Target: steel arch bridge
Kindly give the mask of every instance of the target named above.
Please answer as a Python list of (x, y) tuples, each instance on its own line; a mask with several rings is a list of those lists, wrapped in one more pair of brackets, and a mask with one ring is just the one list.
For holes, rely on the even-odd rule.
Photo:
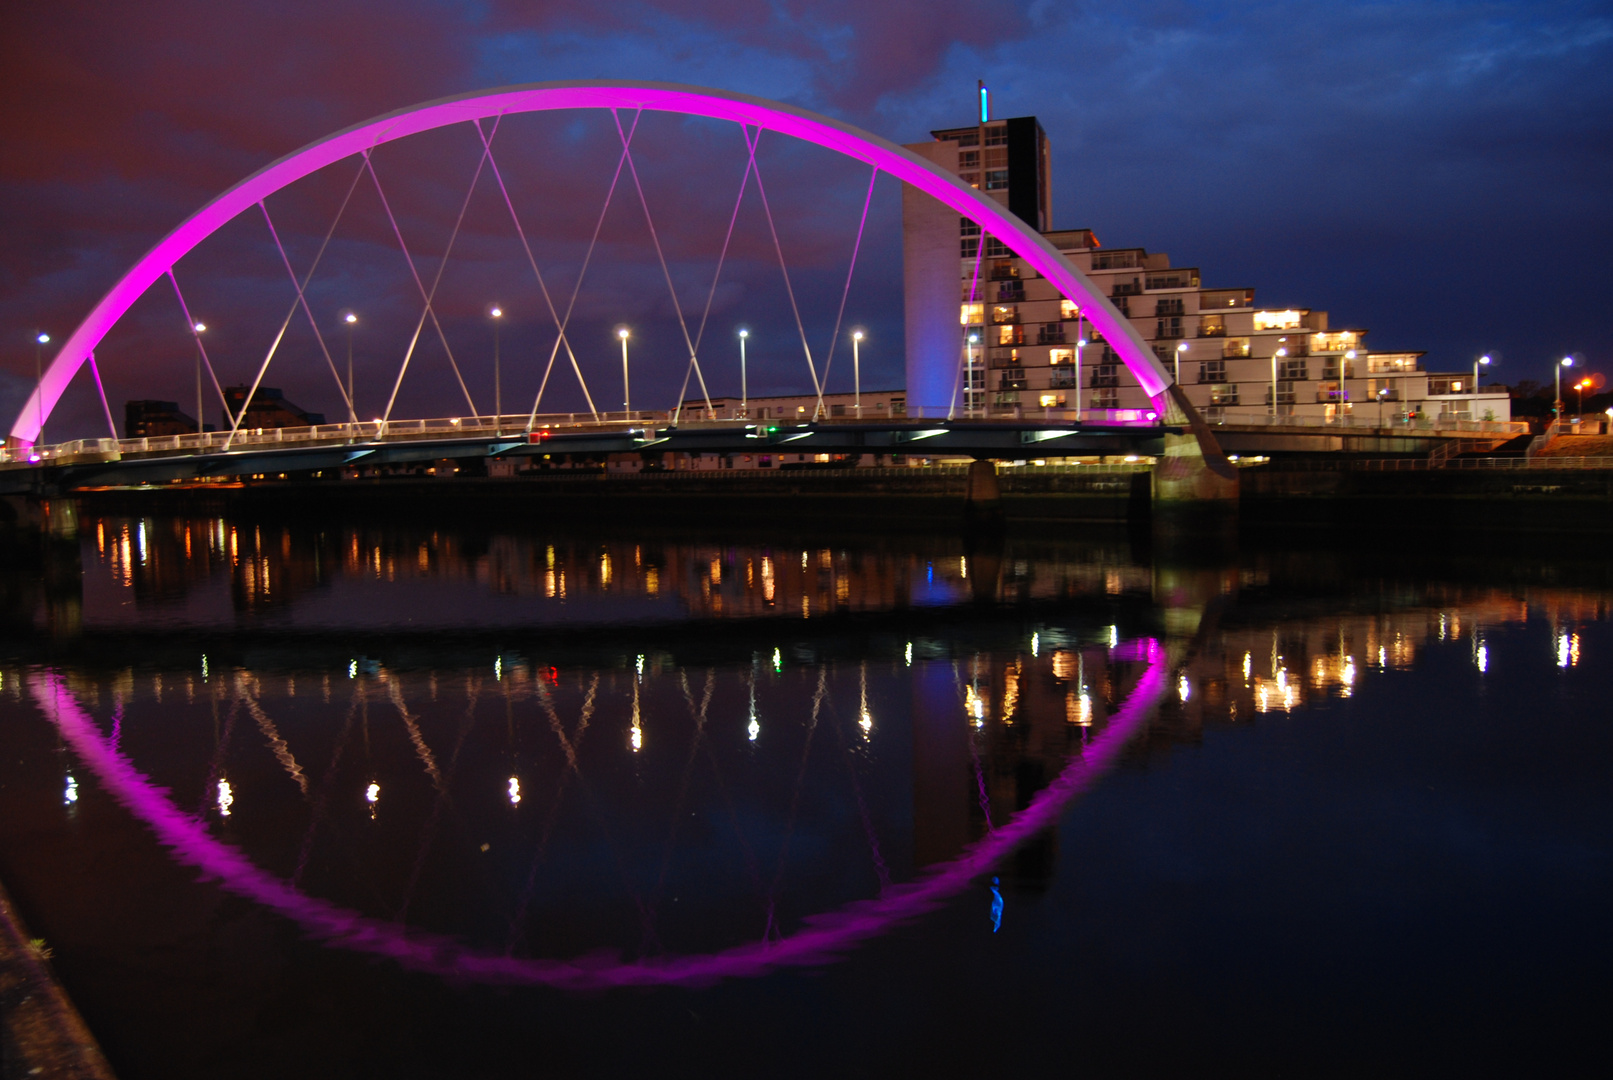
[[(625, 161), (635, 187), (639, 184), (630, 149), (632, 127), (644, 110), (731, 121), (742, 126), (749, 155), (746, 178), (753, 176), (767, 206), (755, 157), (761, 131), (774, 131), (823, 147), (870, 166), (869, 198), (881, 172), (925, 192), (959, 214), (977, 221), (1077, 305), (1153, 400), (1158, 414), (1184, 406), (1170, 375), (1129, 322), (1079, 269), (1027, 224), (953, 174), (874, 134), (808, 110), (747, 95), (668, 83), (605, 81), (539, 83), (473, 92), (402, 109), (322, 138), (272, 163), (215, 198), (162, 239), (115, 283), (60, 347), (11, 426), (9, 443), (25, 451), (36, 446), (44, 425), (80, 369), (89, 366), (106, 405), (93, 353), (111, 328), (147, 290), (165, 276), (171, 279), (189, 328), (194, 326), (172, 270), (179, 259), (240, 214), (259, 207), (274, 234), (264, 199), (326, 166), (356, 157), (361, 159), (354, 187), (367, 171), (381, 190), (369, 156), (377, 146), (454, 124), (473, 124), (482, 146), (482, 162), (495, 176), (556, 327), (549, 371), (562, 348), (576, 367), (566, 335), (566, 320), (550, 298), (491, 150), (499, 119), (513, 114), (582, 109), (610, 110), (623, 145), (617, 178)], [(303, 293), (319, 262), (298, 278), (275, 232), (274, 237), (297, 295), (280, 335), (301, 310), (311, 324), (339, 390), (343, 385)], [(433, 292), (397, 234), (424, 306), (414, 335), (417, 343), (429, 319), (435, 324)], [(704, 384), (698, 361), (699, 331), (692, 333), (673, 289), (673, 304), (682, 325), (692, 373)], [(351, 429), (346, 437), (386, 435), (392, 408), (372, 430), (361, 430), (350, 396), (341, 391)], [(233, 429), (221, 444), (200, 437), (186, 449), (195, 454), (232, 450), (240, 431)], [(823, 388), (798, 308), (794, 313), (820, 404)], [(645, 215), (664, 272), (667, 265), (646, 204)], [(393, 403), (415, 347), (411, 343), (391, 394)], [(259, 385), (280, 341), (275, 338), (253, 384)], [(868, 217), (865, 203), (858, 244)], [(207, 359), (198, 334), (197, 348)]]

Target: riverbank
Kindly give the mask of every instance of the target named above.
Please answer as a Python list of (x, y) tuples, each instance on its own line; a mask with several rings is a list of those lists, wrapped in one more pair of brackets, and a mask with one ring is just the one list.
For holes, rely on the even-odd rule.
[(112, 1072), (97, 1043), (50, 968), (47, 943), (31, 937), (4, 888), (0, 884), (0, 1076), (39, 1078), (43, 1080), (114, 1080)]

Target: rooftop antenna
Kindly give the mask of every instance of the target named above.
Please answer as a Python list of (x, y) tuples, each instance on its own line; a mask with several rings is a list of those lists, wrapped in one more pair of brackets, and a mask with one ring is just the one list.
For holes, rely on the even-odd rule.
[(989, 101), (989, 92), (983, 80), (977, 80), (977, 86), (979, 102), (980, 121), (983, 125), (990, 120)]

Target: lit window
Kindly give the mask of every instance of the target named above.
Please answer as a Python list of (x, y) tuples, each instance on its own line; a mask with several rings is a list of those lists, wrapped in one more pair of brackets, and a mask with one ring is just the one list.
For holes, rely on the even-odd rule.
[(1039, 405), (1044, 408), (1061, 407), (1065, 404), (1065, 399), (1062, 395), (1052, 394), (1042, 394), (1039, 398)]
[(965, 303), (961, 305), (960, 324), (966, 326), (983, 322), (984, 316), (984, 305), (980, 303)]
[(1051, 349), (1049, 352), (1049, 363), (1054, 366), (1072, 364), (1074, 355), (1073, 350), (1069, 349)]
[(1296, 310), (1289, 309), (1280, 311), (1260, 311), (1254, 313), (1254, 330), (1287, 329), (1297, 328), (1300, 324), (1302, 314)]
[(1078, 306), (1072, 301), (1068, 299), (1060, 299), (1060, 316), (1062, 320), (1070, 320), (1076, 318), (1079, 312)]

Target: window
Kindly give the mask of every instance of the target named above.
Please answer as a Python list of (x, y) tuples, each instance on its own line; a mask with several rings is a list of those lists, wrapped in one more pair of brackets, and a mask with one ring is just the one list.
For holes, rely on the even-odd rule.
[(1056, 348), (1049, 351), (1049, 362), (1051, 366), (1069, 365), (1073, 363), (1074, 355), (1073, 350), (1066, 348)]
[(1301, 317), (1301, 311), (1289, 309), (1280, 311), (1258, 311), (1254, 313), (1254, 327), (1255, 331), (1275, 329), (1291, 329), (1300, 327)]
[(1178, 297), (1162, 298), (1156, 301), (1156, 316), (1180, 315), (1184, 313), (1184, 303), (1182, 298)]
[(970, 150), (959, 152), (959, 168), (978, 168), (980, 161), (980, 154), (978, 150)]
[(1318, 333), (1311, 335), (1311, 348), (1313, 352), (1321, 353), (1328, 352), (1342, 352), (1356, 348), (1357, 342), (1357, 334), (1350, 331), (1342, 331), (1331, 333)]
[(1156, 326), (1156, 338), (1173, 339), (1178, 339), (1183, 336), (1182, 317), (1178, 316), (1158, 319)]
[(974, 236), (976, 237), (980, 235), (981, 229), (980, 225), (976, 222), (968, 218), (960, 218), (960, 235), (966, 237)]
[(978, 324), (984, 320), (984, 305), (980, 303), (965, 303), (961, 305), (960, 325)]
[(1308, 362), (1303, 359), (1286, 359), (1278, 361), (1279, 380), (1308, 380)]
[(1057, 368), (1052, 370), (1050, 387), (1054, 389), (1077, 388), (1077, 384), (1074, 371), (1069, 368)]
[(1018, 323), (1018, 313), (1016, 305), (1008, 305), (995, 305), (992, 309), (992, 322), (995, 324)]
[(1003, 324), (998, 327), (998, 345), (1018, 345), (1023, 344), (1023, 328), (1015, 324)]
[(1250, 354), (1250, 340), (1246, 337), (1230, 337), (1223, 340), (1223, 358), (1247, 358)]
[(1064, 407), (1066, 400), (1065, 396), (1061, 394), (1050, 394), (1041, 394), (1038, 399), (1038, 403), (1040, 407), (1047, 408)]
[(999, 190), (1006, 189), (1009, 185), (1008, 169), (998, 169), (996, 170), (986, 170), (985, 175), (985, 181), (984, 186), (985, 190)]
[(985, 258), (1004, 258), (1012, 255), (1010, 249), (999, 240), (993, 237), (987, 237), (985, 245)]
[(978, 367), (970, 367), (966, 372), (966, 386), (971, 389), (983, 389), (985, 384), (986, 374), (984, 370)]
[(1118, 408), (1118, 391), (1113, 388), (1102, 388), (1094, 391), (1091, 398), (1091, 409), (1113, 409)]
[(1072, 300), (1060, 298), (1060, 318), (1063, 320), (1072, 320), (1078, 317), (1080, 309)]
[(986, 147), (997, 146), (1006, 146), (1008, 141), (1008, 134), (1006, 125), (997, 125), (999, 126), (988, 127), (985, 132), (985, 143)]
[(1199, 383), (1224, 383), (1226, 379), (1226, 364), (1224, 360), (1201, 362), (1199, 372)]
[(1199, 337), (1223, 337), (1226, 331), (1224, 317), (1219, 315), (1202, 316), (1199, 331)]
[[(1295, 391), (1293, 382), (1278, 381), (1276, 388), (1278, 405), (1294, 405)], [(1266, 404), (1272, 404), (1272, 389), (1269, 385), (1266, 389)]]
[(890, 407), (892, 416), (906, 416), (906, 411), (905, 398), (892, 398)]
[(1024, 390), (1026, 386), (1026, 378), (1023, 368), (1013, 368), (1002, 371), (999, 377), (999, 390)]
[(979, 144), (979, 135), (978, 131), (970, 131), (959, 134), (956, 139), (958, 147), (977, 147)]
[(831, 406), (831, 417), (844, 417), (847, 413), (847, 406), (843, 404), (835, 404)]
[(1118, 387), (1118, 369), (1116, 365), (1110, 364), (1097, 366), (1091, 379), (1091, 386), (1098, 387)]
[(1238, 387), (1234, 384), (1220, 384), (1211, 387), (1210, 401), (1212, 405), (1217, 406), (1238, 405), (1239, 401)]
[(974, 259), (979, 249), (979, 240), (976, 238), (965, 238), (961, 241), (960, 250), (960, 254), (963, 259)]
[(993, 350), (990, 359), (991, 366), (995, 368), (1017, 368), (1023, 365), (1017, 348), (1011, 348), (1006, 350)]
[(1063, 323), (1054, 323), (1052, 324), (1043, 324), (1038, 327), (1037, 343), (1044, 345), (1060, 345), (1065, 343), (1066, 339)]
[(1133, 268), (1137, 266), (1137, 253), (1135, 249), (1118, 251), (1102, 252), (1094, 254), (1092, 264), (1092, 270), (1102, 270)]

